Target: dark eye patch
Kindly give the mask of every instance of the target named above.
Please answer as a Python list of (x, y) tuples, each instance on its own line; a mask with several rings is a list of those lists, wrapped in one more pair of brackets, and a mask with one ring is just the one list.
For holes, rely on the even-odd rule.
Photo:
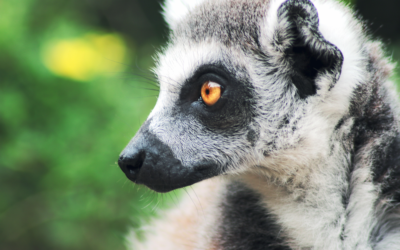
[[(174, 111), (174, 116), (180, 116), (180, 119), (196, 119), (209, 129), (216, 130), (222, 130), (225, 132), (232, 132), (240, 130), (245, 127), (250, 123), (253, 113), (252, 106), (253, 94), (251, 90), (251, 85), (247, 78), (237, 79), (234, 72), (230, 72), (226, 67), (216, 64), (200, 66), (196, 71), (184, 84), (181, 90), (179, 98)], [(222, 89), (221, 97), (215, 105), (208, 106), (201, 100), (201, 87), (205, 81), (212, 81), (221, 85)]]
[(187, 102), (191, 103), (199, 100), (201, 93), (200, 91), (202, 86), (205, 82), (210, 81), (215, 82), (221, 85), (222, 89), (222, 97), (226, 88), (229, 83), (226, 76), (226, 72), (213, 65), (206, 65), (199, 68), (194, 74), (194, 75), (187, 80), (186, 81), (183, 86), (180, 93), (180, 99), (179, 97), (180, 104)]

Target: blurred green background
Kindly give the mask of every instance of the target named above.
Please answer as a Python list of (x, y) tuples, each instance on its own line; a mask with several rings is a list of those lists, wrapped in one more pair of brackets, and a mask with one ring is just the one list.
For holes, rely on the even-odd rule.
[[(155, 103), (158, 92), (152, 75), (148, 69), (154, 65), (151, 57), (156, 49), (165, 42), (168, 30), (162, 19), (159, 1), (153, 0), (2, 0), (0, 4), (0, 250), (46, 249), (114, 249), (124, 249), (124, 236), (130, 227), (137, 228), (160, 208), (164, 207), (175, 194), (159, 195), (134, 185), (127, 180), (116, 164), (119, 154), (144, 121)], [(400, 54), (400, 22), (398, 16), (400, 0), (379, 0), (379, 6), (372, 0), (352, 1), (358, 11), (370, 21), (371, 33), (388, 44), (387, 53), (398, 59)]]

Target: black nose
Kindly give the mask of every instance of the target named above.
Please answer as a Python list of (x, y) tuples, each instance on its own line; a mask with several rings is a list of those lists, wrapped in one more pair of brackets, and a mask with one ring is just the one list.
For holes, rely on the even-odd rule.
[(120, 155), (118, 162), (121, 169), (127, 177), (129, 179), (137, 184), (142, 184), (157, 192), (166, 192), (193, 184), (199, 181), (215, 176), (219, 174), (218, 168), (215, 162), (205, 161), (200, 161), (195, 164), (184, 165), (181, 161), (174, 156), (172, 149), (155, 135), (148, 130), (148, 122), (146, 122)]
[(136, 181), (137, 179), (146, 157), (146, 155), (145, 151), (139, 151), (138, 153), (128, 156), (121, 155), (118, 160), (118, 164), (127, 177), (129, 179), (132, 181)]

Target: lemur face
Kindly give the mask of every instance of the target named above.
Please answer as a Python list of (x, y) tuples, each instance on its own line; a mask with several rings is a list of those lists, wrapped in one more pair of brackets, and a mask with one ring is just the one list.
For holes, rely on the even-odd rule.
[(269, 168), (264, 160), (276, 152), (295, 147), (302, 139), (301, 124), (306, 118), (311, 100), (332, 88), (339, 77), (343, 58), (339, 50), (324, 39), (318, 29), (318, 16), (315, 7), (308, 0), (284, 2), (276, 11), (271, 11), (271, 5), (261, 0), (250, 3), (239, 1), (206, 1), (193, 9), (175, 25), (170, 24), (173, 29), (170, 43), (164, 53), (160, 54), (156, 71), (160, 85), (160, 93), (156, 106), (138, 132), (121, 154), (119, 164), (126, 176), (135, 183), (143, 184), (158, 192), (166, 192), (193, 184), (205, 179), (224, 174), (235, 174), (261, 167)]
[[(234, 65), (229, 62), (229, 54), (223, 52), (216, 46), (211, 46), (207, 49), (203, 44), (196, 48), (183, 49), (181, 44), (170, 49), (161, 60), (158, 69), (158, 74), (160, 82), (160, 94), (156, 106), (143, 126), (122, 153), (120, 163), (128, 178), (137, 183), (144, 184), (156, 191), (163, 192), (193, 184), (198, 181), (228, 172), (249, 154), (259, 134), (251, 129), (254, 112), (254, 93), (248, 73), (243, 69), (243, 65)], [(209, 58), (200, 58), (196, 56), (205, 48)], [(212, 57), (210, 51), (213, 47), (217, 49)]]

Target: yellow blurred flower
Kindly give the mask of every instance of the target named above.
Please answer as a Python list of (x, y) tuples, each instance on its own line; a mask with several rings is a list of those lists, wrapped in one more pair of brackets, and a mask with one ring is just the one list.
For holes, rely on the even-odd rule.
[(55, 74), (76, 80), (85, 81), (89, 80), (94, 77), (103, 75), (107, 75), (111, 73), (120, 71), (124, 68), (124, 64), (126, 52), (126, 47), (123, 41), (119, 36), (112, 34), (99, 35), (97, 34), (88, 34), (80, 38), (64, 40), (59, 40), (52, 42), (44, 48), (43, 59), (44, 63), (49, 70)]

